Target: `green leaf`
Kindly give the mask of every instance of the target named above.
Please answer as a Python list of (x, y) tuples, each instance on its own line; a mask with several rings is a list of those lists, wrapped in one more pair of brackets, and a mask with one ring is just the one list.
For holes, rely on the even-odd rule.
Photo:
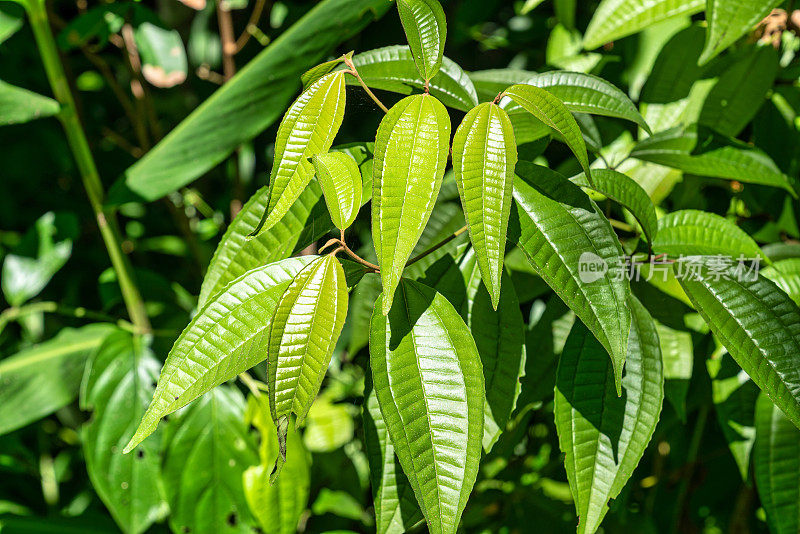
[(331, 152), (315, 156), (312, 161), (333, 223), (342, 230), (348, 228), (355, 219), (362, 204), (362, 185), (361, 174), (357, 163), (351, 156), (342, 152)]
[(376, 534), (405, 533), (424, 518), (415, 498), (413, 490), (395, 454), (394, 446), (389, 436), (386, 423), (380, 410), (377, 397), (370, 381), (368, 385), (362, 410), (365, 445), (369, 462), (372, 492), (376, 518)]
[(215, 389), (181, 412), (167, 427), (170, 431), (163, 466), (164, 483), (171, 511), (169, 521), (173, 532), (205, 532), (251, 534), (257, 525), (249, 510), (243, 487), (243, 474), (248, 467), (258, 464), (257, 447), (244, 421), (245, 400), (236, 388), (224, 386)]
[(493, 103), (483, 103), (468, 113), (456, 131), (453, 143), (453, 165), (457, 184), (472, 243), (474, 247), (483, 280), (492, 297), (492, 305), (496, 310), (499, 300), (507, 231), (512, 201), (514, 171), (517, 160), (517, 151), (512, 124), (506, 112)]
[(308, 450), (315, 453), (326, 453), (341, 448), (353, 440), (355, 428), (351, 411), (351, 406), (343, 403), (334, 403), (323, 393), (313, 404), (308, 412), (306, 422), (306, 429), (303, 436), (303, 440)]
[[(607, 350), (613, 361), (618, 392), (620, 387), (627, 348), (631, 317), (627, 302), (630, 291), (627, 279), (616, 275), (622, 268), (622, 248), (610, 224), (601, 211), (579, 187), (554, 171), (526, 162), (517, 164), (517, 176), (514, 193), (521, 230), (519, 245), (538, 274), (581, 319)], [(606, 271), (583, 272), (581, 266), (593, 265)]]
[(792, 534), (800, 530), (800, 486), (797, 482), (800, 471), (800, 432), (785, 415), (769, 398), (762, 394), (758, 399), (755, 418), (756, 430), (755, 453), (754, 451), (756, 485), (771, 531), (775, 534)]
[(698, 262), (692, 271), (694, 276), (679, 277), (679, 282), (709, 327), (741, 367), (764, 392), (783, 410), (796, 426), (800, 427), (800, 370), (795, 359), (800, 351), (800, 310), (793, 301), (770, 281), (760, 276), (755, 279), (737, 267), (722, 269), (717, 266), (712, 269), (704, 262)]
[(444, 12), (438, 0), (397, 0), (398, 10), (411, 52), (418, 71), (426, 82), (432, 79), (438, 72), (441, 66), (446, 38), (446, 22)]
[(124, 178), (113, 187), (107, 202), (117, 204), (133, 200), (155, 200), (189, 183), (228, 157), (235, 148), (252, 139), (278, 119), (297, 91), (299, 76), (326, 56), (337, 45), (360, 32), (369, 22), (385, 13), (391, 5), (383, 0), (323, 0), (250, 62), (232, 79), (212, 95), (144, 157), (126, 171)]
[(692, 376), (694, 358), (692, 339), (690, 333), (673, 329), (662, 324), (656, 323), (659, 338), (663, 364), (663, 371), (665, 382), (664, 388), (666, 396), (683, 422), (686, 422), (686, 397), (688, 392), (690, 380)]
[(517, 69), (506, 68), (504, 69), (492, 69), (470, 72), (469, 77), (473, 83), (478, 97), (481, 102), (493, 101), (496, 96), (512, 85), (524, 83), (538, 74), (532, 71)]
[(758, 149), (735, 139), (724, 137), (703, 126), (691, 126), (686, 128), (676, 127), (656, 134), (639, 142), (631, 153), (631, 157), (675, 168), (687, 173), (783, 188), (796, 197), (795, 191), (790, 181), (767, 155)]
[(260, 231), (269, 229), (285, 215), (306, 187), (314, 175), (314, 167), (308, 158), (325, 153), (329, 150), (343, 120), (346, 96), (344, 79), (345, 75), (344, 71), (338, 71), (324, 76), (310, 86), (291, 106), (281, 122), (276, 139), (274, 160), (270, 177), (270, 190), (268, 204), (261, 223), (254, 232), (256, 236)]
[(258, 430), (261, 442), (259, 448), (259, 464), (248, 468), (243, 475), (244, 494), (251, 512), (265, 534), (292, 534), (296, 532), (299, 519), (308, 502), (310, 486), (310, 471), (308, 455), (297, 432), (290, 429), (287, 439), (288, 458), (284, 470), (285, 475), (273, 485), (269, 481), (271, 463), (278, 453), (278, 441), (276, 435), (276, 429), (270, 416), (268, 400), (266, 396), (262, 395), (257, 398), (248, 397), (246, 419)]
[(505, 279), (496, 309), (485, 286), (478, 286), (470, 310), (468, 324), (482, 362), (486, 395), (486, 418), (484, 424), (483, 446), (488, 453), (506, 427), (520, 394), (520, 378), (524, 373), (526, 356), (525, 349), (525, 326), (514, 286), (508, 275), (504, 274)]
[(446, 298), (427, 286), (411, 281), (404, 281), (387, 317), (382, 312), (382, 296), (378, 301), (372, 317), (370, 340), (370, 359), (375, 391), (395, 451), (428, 523), (431, 534), (455, 534), (462, 513), (477, 476), (483, 432), (484, 410), (484, 385), (480, 357), (466, 324)]
[(384, 290), (383, 309), (385, 315), (391, 307), (393, 296), (407, 261), (422, 233), (429, 218), (439, 191), (448, 157), (450, 137), (450, 118), (444, 106), (434, 96), (423, 94), (406, 97), (391, 108), (381, 122), (376, 136), (373, 178), (372, 213), (372, 232)]
[(523, 84), (519, 84), (506, 89), (505, 94), (531, 114), (561, 135), (576, 157), (591, 184), (591, 173), (585, 144), (579, 127), (572, 115), (562, 102), (546, 90), (541, 88)]
[(705, 46), (698, 62), (702, 65), (707, 63), (722, 51), (734, 43), (741, 37), (750, 32), (775, 8), (781, 4), (783, 0), (707, 0), (706, 17), (708, 24)]
[(178, 31), (165, 29), (145, 21), (137, 27), (135, 33), (135, 39), (142, 63), (142, 75), (149, 83), (157, 87), (168, 88), (183, 83), (186, 79), (188, 69), (185, 49)]
[(349, 354), (354, 356), (362, 349), (368, 346), (369, 334), (369, 324), (374, 304), (381, 291), (380, 277), (376, 274), (366, 276), (351, 292), (351, 299), (348, 308), (349, 313), (346, 323), (351, 331), (350, 339), (347, 350)]
[(0, 414), (0, 435), (23, 427), (69, 404), (77, 397), (86, 361), (114, 329), (111, 325), (95, 324), (76, 329), (64, 328), (54, 338), (0, 360), (0, 404), (4, 407)]
[(743, 481), (750, 480), (750, 458), (756, 435), (754, 417), (756, 402), (759, 395), (759, 389), (723, 348), (715, 352), (706, 362), (707, 369), (711, 379), (712, 397), (719, 422), (733, 457), (739, 469)]
[(302, 269), (314, 260), (313, 255), (279, 261), (247, 272), (201, 308), (175, 343), (162, 369), (153, 399), (131, 441), (125, 448), (126, 454), (152, 433), (162, 418), (267, 358), (266, 343), (274, 312), (282, 295), (293, 279)]
[(138, 447), (133, 455), (120, 454), (129, 436), (135, 429), (151, 398), (160, 364), (145, 346), (142, 339), (120, 331), (109, 336), (87, 365), (81, 397), (81, 407), (85, 410), (93, 410), (92, 419), (81, 428), (82, 448), (92, 486), (124, 532), (137, 534), (145, 531), (155, 522), (167, 516), (168, 509), (161, 477), (162, 448), (159, 439), (152, 439)]
[(584, 48), (589, 49), (594, 49), (607, 43), (638, 32), (655, 23), (679, 15), (691, 15), (702, 11), (705, 5), (705, 0), (603, 0), (594, 13), (584, 36)]
[[(452, 236), (464, 227), (465, 219), (461, 207), (457, 204), (449, 202), (438, 202), (434, 207), (425, 229), (412, 253), (412, 259), (428, 250), (433, 246)], [(456, 257), (465, 249), (468, 242), (467, 232), (463, 232), (456, 237), (406, 268), (404, 275), (411, 279), (418, 279), (426, 275), (428, 268), (445, 256), (449, 255)]]
[(282, 295), (274, 313), (269, 333), (268, 354), (269, 398), (272, 417), (278, 427), (278, 437), (281, 444), (276, 476), (286, 458), (285, 442), (289, 416), (293, 412), (297, 415), (296, 425), (302, 424), (318, 392), (330, 362), (331, 357), (347, 316), (348, 294), (344, 272), (340, 263), (332, 254), (314, 260), (298, 273)]
[(642, 127), (645, 131), (650, 132), (650, 128), (626, 94), (612, 84), (603, 79), (593, 75), (574, 72), (558, 71), (551, 71), (531, 76), (525, 83), (544, 89), (560, 100), (571, 112), (584, 113), (626, 119)]
[(2, 43), (14, 34), (23, 26), (24, 18), (24, 13), (20, 7), (9, 4), (5, 4), (0, 7), (0, 43)]
[(636, 182), (624, 174), (610, 169), (593, 169), (592, 174), (593, 183), (591, 187), (583, 173), (571, 179), (575, 183), (583, 187), (589, 187), (626, 208), (636, 219), (643, 231), (649, 243), (653, 243), (658, 231), (658, 223), (654, 204), (645, 190)]
[(345, 61), (347, 59), (352, 60), (353, 53), (352, 51), (337, 58), (320, 64), (308, 70), (301, 76), (301, 80), (304, 92), (311, 85)]
[(33, 242), (27, 250), (18, 250), (25, 247), (18, 247), (14, 253), (6, 255), (3, 262), (0, 284), (5, 298), (11, 306), (19, 306), (40, 293), (46, 286), (55, 274), (62, 268), (71, 256), (72, 248), (72, 240), (65, 236), (59, 236), (59, 231), (56, 213), (48, 212), (40, 217), (25, 237)]
[(713, 213), (696, 210), (679, 210), (666, 215), (658, 221), (658, 234), (652, 245), (656, 252), (676, 257), (683, 255), (723, 255), (738, 259), (742, 254), (747, 259), (764, 257), (759, 247), (749, 235), (733, 223), (722, 217)]
[(60, 110), (59, 103), (52, 99), (12, 85), (0, 80), (0, 126), (23, 123), (40, 118), (56, 115)]
[(633, 297), (631, 301), (632, 317), (631, 339), (623, 385), (623, 395), (619, 398), (614, 391), (614, 373), (604, 348), (581, 322), (576, 322), (567, 340), (558, 368), (555, 398), (555, 420), (561, 449), (566, 454), (565, 465), (579, 520), (577, 532), (589, 534), (596, 532), (608, 509), (609, 500), (618, 496), (641, 459), (656, 427), (663, 402), (663, 376), (658, 337), (654, 322), (644, 307)]
[[(425, 88), (425, 81), (417, 72), (410, 49), (406, 46), (390, 46), (357, 54), (353, 59), (353, 63), (367, 86), (376, 89), (385, 90), (407, 95)], [(466, 111), (478, 104), (478, 98), (473, 84), (469, 77), (457, 64), (444, 56), (440, 70), (429, 82), (429, 92), (447, 106)], [(349, 78), (347, 83), (352, 85), (359, 84), (357, 80)]]
[[(202, 308), (209, 300), (235, 279), (254, 268), (289, 257), (294, 252), (301, 250), (327, 233), (333, 226), (322, 198), (322, 192), (318, 184), (312, 181), (281, 220), (269, 229), (254, 237), (249, 237), (258, 225), (265, 211), (269, 195), (268, 187), (263, 187), (254, 194), (231, 223), (219, 244), (209, 266), (201, 288), (198, 307)], [(371, 199), (371, 144), (356, 144), (336, 148), (354, 157), (359, 164), (364, 178), (362, 203)]]
[(800, 258), (787, 258), (779, 261), (772, 265), (767, 267), (761, 271), (762, 275), (771, 280), (782, 290), (796, 303), (800, 306)]

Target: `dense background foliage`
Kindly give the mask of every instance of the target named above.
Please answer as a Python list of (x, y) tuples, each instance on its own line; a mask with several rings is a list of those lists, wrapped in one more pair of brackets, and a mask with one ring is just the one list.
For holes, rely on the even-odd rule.
[[(19, 4), (0, 1), (0, 246), (4, 303), (0, 327), (0, 532), (111, 532), (126, 524), (131, 531), (181, 531), (183, 524), (223, 524), (231, 531), (251, 531), (275, 520), (247, 510), (241, 480), (265, 481), (277, 451), (272, 424), (258, 400), (245, 398), (253, 383), (232, 382), (170, 419), (140, 458), (164, 479), (165, 501), (145, 511), (130, 501), (104, 506), (126, 475), (103, 446), (104, 432), (117, 425), (132, 435), (144, 409), (120, 394), (145, 383), (140, 404), (149, 402), (162, 361), (195, 312), (204, 275), (227, 225), (269, 176), (279, 119), (301, 89), (300, 74), (315, 64), (355, 49), (356, 53), (407, 42), (396, 10), (386, 2), (322, 2), (336, 7), (302, 25), (295, 25), (315, 1), (226, 0), (221, 9), (204, 0), (90, 3), (58, 0), (47, 6), (64, 66), (110, 204), (118, 210), (120, 245), (129, 260), (153, 330), (149, 350), (141, 345), (117, 282), (62, 127), (55, 118), (27, 119), (55, 114), (52, 101), (14, 94), (5, 84), (52, 96), (29, 22)], [(443, 2), (448, 22), (446, 56), (469, 72), (508, 68), (510, 81), (532, 71), (559, 69), (597, 74), (629, 94), (655, 134), (695, 123), (700, 141), (692, 161), (636, 142), (648, 136), (633, 123), (604, 117), (578, 117), (596, 168), (610, 165), (636, 179), (657, 206), (659, 215), (680, 210), (704, 210), (729, 222), (699, 220), (701, 228), (721, 224), (717, 234), (697, 240), (697, 254), (737, 251), (788, 261), (782, 287), (798, 300), (798, 202), (783, 189), (750, 183), (769, 168), (795, 182), (800, 164), (797, 12), (777, 11), (703, 67), (696, 66), (705, 42), (704, 1), (673, 18), (645, 21), (634, 35), (612, 34), (584, 49), (582, 40), (600, 2), (455, 0)], [(767, 532), (766, 515), (754, 483), (752, 452), (758, 391), (715, 340), (678, 287), (637, 282), (632, 289), (659, 323), (667, 395), (657, 428), (642, 460), (603, 522), (606, 532)], [(575, 316), (536, 276), (516, 248), (506, 258), (508, 281), (521, 305), (527, 359), (520, 397), (504, 434), (484, 458), (461, 527), (469, 532), (573, 532), (577, 520), (553, 420), (556, 364)], [(348, 319), (320, 394), (300, 435), (290, 434), (289, 449), (311, 461), (283, 471), (283, 499), (296, 499), (302, 532), (374, 531), (373, 499), (365, 443), (371, 430), (362, 413), (368, 356), (366, 331), (379, 280), (372, 275), (353, 292)], [(347, 113), (335, 145), (372, 141), (383, 113), (359, 87), (347, 87)], [(520, 157), (573, 177), (581, 168), (567, 147), (545, 132), (520, 145)], [(446, 183), (418, 250), (432, 246), (464, 225), (456, 188)], [(634, 219), (616, 204), (600, 201), (628, 252), (644, 248)], [(160, 146), (159, 141), (248, 63), (248, 71), (212, 98), (228, 103), (212, 117), (198, 113)], [(238, 513), (219, 518), (198, 518), (212, 485), (240, 507)], [(351, 247), (370, 258), (368, 208), (348, 231)], [(512, 83), (496, 72), (474, 77), (482, 102)], [(723, 166), (750, 149), (764, 152), (735, 170)], [(456, 258), (465, 251), (466, 234), (444, 251)], [(379, 98), (391, 107), (402, 95), (378, 89)], [(147, 496), (161, 491), (152, 480), (136, 490)], [(763, 397), (757, 407), (766, 419), (775, 408)], [(135, 373), (114, 364), (126, 357), (137, 364)], [(442, 276), (429, 263), (417, 276)], [(800, 486), (797, 460), (786, 472)], [(466, 111), (450, 110), (454, 130)], [(251, 375), (267, 381), (263, 363)], [(220, 35), (234, 47), (224, 54)], [(676, 245), (662, 236), (663, 251)]]

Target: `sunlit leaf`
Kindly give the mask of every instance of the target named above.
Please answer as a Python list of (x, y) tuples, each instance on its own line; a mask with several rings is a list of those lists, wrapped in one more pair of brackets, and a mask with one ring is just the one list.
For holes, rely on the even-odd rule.
[(312, 161), (333, 223), (342, 230), (348, 228), (357, 215), (362, 203), (362, 185), (361, 174), (357, 163), (351, 156), (342, 152), (331, 152), (315, 156)]
[(782, 0), (707, 0), (706, 17), (708, 25), (705, 47), (702, 54), (698, 60), (700, 64), (705, 64), (726, 48), (733, 44), (741, 37), (748, 33), (774, 9), (782, 4)]
[(418, 71), (425, 81), (431, 80), (438, 72), (442, 62), (446, 36), (446, 22), (444, 12), (438, 0), (397, 0), (398, 11), (402, 22), (412, 55)]
[(745, 259), (763, 258), (760, 248), (749, 235), (733, 223), (718, 215), (698, 210), (678, 210), (663, 216), (658, 222), (659, 233), (653, 243), (654, 251), (676, 257), (683, 255), (722, 255), (738, 259), (742, 254)]
[(788, 258), (776, 262), (776, 263), (763, 269), (760, 274), (771, 280), (800, 306), (800, 258)]

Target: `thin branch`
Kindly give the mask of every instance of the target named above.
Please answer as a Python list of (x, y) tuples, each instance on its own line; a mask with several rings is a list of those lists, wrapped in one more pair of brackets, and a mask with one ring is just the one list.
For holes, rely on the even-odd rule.
[(223, 68), (224, 77), (226, 81), (233, 77), (236, 72), (236, 68), (234, 55), (237, 51), (231, 14), (228, 8), (225, 0), (219, 0), (217, 3), (217, 11), (219, 31), (222, 46)]
[(236, 41), (235, 45), (236, 47), (234, 54), (236, 54), (240, 52), (249, 40), (252, 35), (250, 28), (252, 27), (256, 27), (266, 4), (266, 0), (257, 0), (255, 5), (243, 32)]
[(132, 332), (136, 332), (136, 327), (128, 321), (122, 319), (118, 319), (103, 313), (89, 310), (82, 307), (76, 307), (62, 306), (55, 302), (45, 301), (47, 302), (38, 302), (18, 307), (12, 307), (5, 310), (0, 314), (0, 331), (1, 333), (7, 324), (22, 317), (36, 313), (51, 313), (74, 318), (114, 323), (123, 329)]
[(467, 224), (449, 236), (413, 258), (406, 263), (406, 267), (407, 267), (419, 261), (430, 254), (437, 250), (462, 234), (468, 229)]
[(360, 76), (352, 60), (348, 58), (344, 58), (344, 62), (350, 68), (349, 73), (356, 77), (362, 87), (365, 91), (370, 97), (385, 113), (389, 112), (388, 108), (385, 106), (369, 88)]
[(359, 256), (354, 252), (342, 241), (339, 241), (340, 245), (344, 251), (348, 255), (357, 262), (371, 270), (371, 271), (376, 273), (380, 272), (380, 267), (367, 261)]

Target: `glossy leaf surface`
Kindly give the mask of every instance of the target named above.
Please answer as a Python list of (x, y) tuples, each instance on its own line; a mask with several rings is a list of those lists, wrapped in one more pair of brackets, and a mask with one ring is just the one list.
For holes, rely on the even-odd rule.
[(397, 0), (398, 9), (412, 55), (418, 71), (425, 81), (432, 79), (438, 72), (441, 65), (446, 37), (446, 24), (444, 12), (438, 0)]
[[(554, 171), (526, 162), (520, 162), (517, 167), (517, 178), (514, 193), (521, 230), (519, 245), (538, 274), (582, 320), (606, 349), (614, 362), (615, 375), (619, 390), (627, 347), (631, 318), (627, 302), (630, 289), (627, 280), (614, 275), (621, 267), (622, 249), (612, 228), (600, 210), (579, 187)], [(579, 272), (582, 265), (596, 264), (600, 270), (593, 272)]]
[(273, 314), (285, 290), (297, 274), (315, 258), (311, 255), (279, 261), (250, 271), (235, 281), (216, 297), (208, 302), (193, 319), (175, 343), (162, 369), (153, 399), (133, 437), (124, 451), (129, 451), (153, 432), (161, 419), (212, 389), (267, 358), (267, 342)]
[(470, 235), (484, 282), (492, 298), (492, 305), (496, 310), (499, 300), (507, 231), (512, 201), (514, 171), (517, 160), (517, 149), (512, 124), (506, 112), (493, 103), (486, 103), (478, 106), (468, 113), (456, 131), (453, 143), (453, 163), (456, 180)]
[(794, 302), (772, 282), (760, 276), (756, 279), (735, 267), (710, 269), (708, 265), (700, 263), (699, 268), (692, 269), (696, 276), (679, 278), (681, 285), (712, 331), (742, 368), (752, 379), (795, 424), (800, 428), (800, 369), (795, 362), (800, 349), (800, 310)]
[(558, 368), (555, 399), (555, 418), (561, 450), (566, 454), (565, 464), (579, 519), (577, 533), (595, 533), (608, 509), (608, 502), (620, 493), (642, 457), (658, 422), (663, 399), (663, 375), (659, 342), (654, 322), (644, 307), (636, 300), (631, 300), (633, 322), (622, 397), (618, 397), (614, 388), (614, 374), (607, 354), (603, 347), (582, 323), (576, 322), (566, 342)]
[(706, 19), (708, 23), (708, 28), (705, 46), (699, 60), (701, 65), (706, 63), (735, 42), (741, 37), (750, 32), (775, 8), (781, 5), (782, 0), (707, 0)]
[(385, 315), (391, 307), (393, 296), (407, 261), (422, 233), (429, 218), (439, 191), (447, 162), (450, 134), (450, 120), (445, 108), (435, 97), (423, 94), (405, 98), (395, 105), (382, 120), (377, 133), (373, 171), (372, 232), (384, 289), (383, 310)]
[(356, 217), (361, 206), (362, 194), (362, 185), (361, 174), (357, 163), (351, 156), (342, 152), (331, 152), (314, 156), (313, 165), (327, 205), (333, 223), (342, 230), (347, 229)]
[(388, 431), (403, 470), (407, 476), (425, 516), (431, 534), (454, 534), (476, 478), (480, 459), (484, 416), (484, 385), (480, 357), (466, 324), (446, 298), (434, 290), (416, 282), (404, 280), (388, 316), (383, 315), (380, 297), (372, 317), (370, 341), (370, 359), (375, 391)]
[(676, 257), (683, 255), (722, 255), (738, 259), (741, 254), (748, 259), (763, 258), (760, 248), (746, 232), (728, 220), (718, 215), (698, 210), (679, 210), (666, 215), (658, 221), (659, 234), (653, 243), (654, 251)]
[(672, 404), (682, 421), (686, 422), (686, 399), (693, 370), (694, 356), (693, 345), (691, 335), (687, 332), (674, 329), (658, 323), (657, 328), (661, 350), (665, 383), (664, 387), (667, 400)]
[(773, 265), (762, 270), (761, 274), (765, 277), (771, 280), (790, 297), (794, 301), (800, 305), (800, 258), (788, 258), (777, 262)]

